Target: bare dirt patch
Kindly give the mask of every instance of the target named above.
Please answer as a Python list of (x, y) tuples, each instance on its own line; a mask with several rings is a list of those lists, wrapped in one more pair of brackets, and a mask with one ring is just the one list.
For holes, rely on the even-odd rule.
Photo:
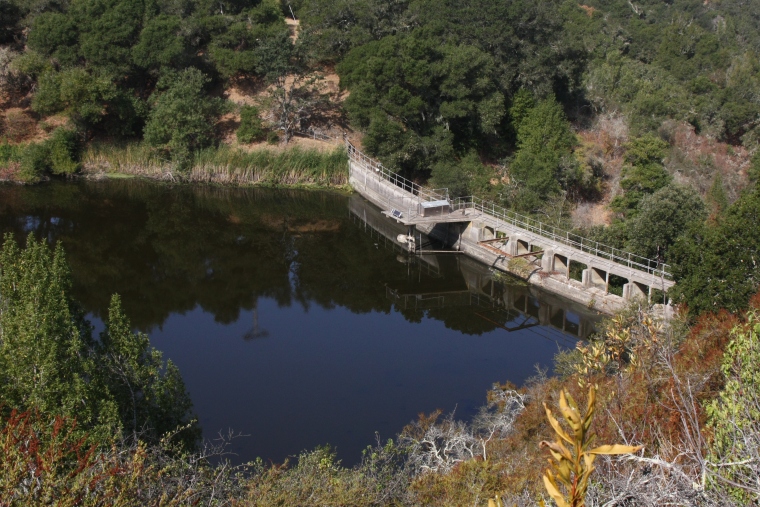
[(575, 152), (587, 171), (592, 171), (601, 175), (598, 199), (591, 201), (585, 201), (578, 204), (572, 213), (572, 223), (578, 227), (587, 227), (597, 225), (607, 225), (611, 222), (612, 214), (608, 208), (609, 203), (620, 191), (620, 181), (625, 150), (624, 146), (629, 137), (627, 123), (623, 117), (615, 115), (606, 115), (598, 118), (590, 129), (576, 132), (581, 144)]
[(572, 213), (572, 223), (575, 228), (586, 228), (601, 225), (609, 225), (612, 220), (612, 213), (607, 206), (609, 205), (604, 202), (580, 202), (575, 208)]
[(750, 165), (750, 154), (747, 149), (741, 146), (733, 146), (710, 137), (697, 134), (692, 126), (685, 123), (667, 122), (662, 129), (673, 145), (671, 152), (666, 162), (666, 167), (676, 182), (693, 188), (704, 196), (712, 185), (716, 174), (720, 174), (730, 201), (737, 199), (741, 191), (748, 183), (747, 171)]
[(300, 27), (300, 21), (292, 18), (286, 18), (285, 21), (290, 31), (290, 38), (294, 43), (298, 38)]
[[(347, 91), (340, 89), (340, 78), (333, 68), (325, 68), (320, 72), (315, 74), (308, 79), (297, 80), (296, 76), (287, 76), (284, 81), (284, 88), (297, 90), (308, 85), (310, 93), (319, 98), (311, 110), (307, 120), (302, 125), (301, 130), (314, 132), (331, 137), (331, 141), (323, 141), (298, 135), (290, 140), (286, 146), (274, 145), (263, 142), (241, 145), (237, 143), (235, 133), (240, 123), (240, 113), (236, 111), (224, 115), (217, 124), (217, 133), (222, 143), (247, 151), (265, 150), (281, 151), (291, 147), (297, 147), (322, 151), (330, 151), (343, 142), (344, 135), (354, 143), (361, 141), (361, 137), (350, 129), (342, 105), (348, 95)], [(240, 79), (233, 81), (223, 94), (226, 99), (233, 103), (241, 106), (245, 105), (258, 107), (263, 124), (272, 128), (272, 94), (274, 87), (259, 79)]]

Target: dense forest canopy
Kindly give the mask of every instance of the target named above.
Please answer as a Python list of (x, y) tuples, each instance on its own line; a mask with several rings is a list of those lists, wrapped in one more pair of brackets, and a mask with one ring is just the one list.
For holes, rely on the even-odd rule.
[[(71, 174), (81, 169), (80, 150), (93, 140), (140, 143), (180, 170), (188, 170), (196, 152), (225, 142), (219, 118), (238, 117), (237, 143), (288, 141), (294, 132), (343, 113), (368, 153), (414, 180), (449, 189), (452, 195), (479, 195), (618, 247), (663, 261), (685, 262), (683, 252), (674, 258), (671, 250), (677, 239), (708, 217), (712, 228), (741, 194), (760, 177), (760, 4), (756, 2), (704, 2), (700, 0), (576, 2), (572, 1), (293, 0), (210, 1), (206, 0), (0, 0), (1, 85), (5, 105), (26, 105), (39, 120), (64, 117), (67, 123), (43, 121), (50, 133), (41, 141), (22, 146), (13, 142), (14, 118), (6, 117), (0, 162), (18, 166), (21, 177), (34, 181), (46, 174)], [(256, 105), (228, 100), (228, 90), (269, 86), (269, 97)], [(319, 90), (320, 76), (337, 71), (344, 96), (331, 104)], [(585, 203), (601, 206), (604, 220), (586, 220), (574, 211)], [(648, 231), (660, 228), (668, 232), (653, 236)], [(660, 205), (664, 197), (672, 202), (669, 208)], [(679, 274), (694, 268), (679, 266)]]

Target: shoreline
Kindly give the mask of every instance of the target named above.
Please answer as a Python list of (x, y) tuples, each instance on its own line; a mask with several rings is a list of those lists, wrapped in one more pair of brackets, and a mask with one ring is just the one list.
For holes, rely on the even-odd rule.
[(267, 150), (245, 151), (224, 146), (195, 152), (189, 169), (179, 169), (176, 163), (162, 160), (149, 149), (141, 145), (106, 146), (95, 145), (90, 147), (82, 154), (82, 167), (79, 174), (84, 177), (138, 177), (162, 181), (240, 186), (248, 186), (322, 188), (333, 188), (344, 189), (348, 187), (348, 170), (347, 155), (344, 148), (340, 147), (327, 152), (296, 147), (278, 152)]
[[(161, 174), (139, 174), (123, 172), (89, 171), (85, 171), (69, 179), (74, 180), (102, 181), (107, 180), (143, 180), (176, 185), (201, 185), (222, 187), (243, 188), (299, 189), (300, 190), (331, 191), (348, 195), (356, 192), (349, 183), (320, 183), (304, 182), (282, 183), (263, 180), (257, 181), (217, 181), (212, 178), (206, 180), (186, 177), (168, 172)], [(10, 183), (25, 184), (22, 182), (17, 182), (6, 180), (0, 180), (0, 183)], [(48, 179), (43, 181), (52, 181)]]
[(32, 185), (58, 179), (142, 178), (167, 182), (249, 187), (336, 189), (344, 192), (349, 190), (347, 153), (341, 145), (327, 151), (295, 146), (276, 151), (265, 149), (247, 151), (223, 145), (218, 147), (205, 149), (194, 153), (188, 168), (183, 169), (175, 162), (164, 160), (153, 150), (139, 143), (122, 144), (92, 144), (84, 148), (81, 153), (79, 170), (72, 174), (56, 176), (47, 171), (31, 181), (21, 176), (22, 170), (18, 161), (13, 161), (0, 168), (0, 184)]

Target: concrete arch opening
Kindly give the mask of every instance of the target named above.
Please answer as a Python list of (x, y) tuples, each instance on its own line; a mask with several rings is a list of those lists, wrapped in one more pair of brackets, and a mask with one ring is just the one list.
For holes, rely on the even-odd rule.
[(593, 287), (601, 289), (607, 292), (609, 273), (605, 270), (591, 266), (582, 272), (582, 280), (585, 287)]
[(630, 300), (641, 299), (645, 301), (649, 300), (650, 287), (645, 284), (628, 280), (630, 281), (623, 286), (623, 299)]
[(572, 260), (569, 260), (569, 278), (583, 283), (583, 273), (588, 267), (586, 264)]
[(569, 279), (570, 274), (569, 269), (569, 260), (567, 256), (560, 254), (554, 254), (553, 258), (553, 262), (551, 264), (551, 271), (563, 274)]
[(610, 274), (608, 286), (608, 292), (615, 295), (622, 297), (623, 293), (623, 286), (629, 281), (625, 278), (617, 275)]

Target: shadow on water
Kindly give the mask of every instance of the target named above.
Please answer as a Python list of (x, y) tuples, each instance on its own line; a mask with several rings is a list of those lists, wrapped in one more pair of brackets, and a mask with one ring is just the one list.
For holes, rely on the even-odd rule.
[(28, 233), (63, 243), (71, 267), (75, 295), (98, 327), (113, 292), (118, 292), (135, 327), (150, 334), (153, 344), (180, 367), (207, 438), (231, 427), (252, 437), (235, 441), (233, 448), (243, 461), (259, 456), (276, 461), (326, 442), (336, 445), (345, 463), (354, 463), (377, 430), (383, 438), (391, 437), (420, 412), (457, 409), (458, 417), (468, 417), (482, 404), (491, 382), (510, 380), (518, 385), (535, 372), (534, 365), (550, 366), (554, 354), (588, 335), (599, 317), (581, 307), (513, 280), (494, 281), (487, 267), (458, 254), (410, 258), (394, 239), (402, 230), (359, 197), (326, 192), (174, 186), (130, 180), (96, 182), (54, 183), (34, 187), (0, 186), (0, 231), (23, 239)]

